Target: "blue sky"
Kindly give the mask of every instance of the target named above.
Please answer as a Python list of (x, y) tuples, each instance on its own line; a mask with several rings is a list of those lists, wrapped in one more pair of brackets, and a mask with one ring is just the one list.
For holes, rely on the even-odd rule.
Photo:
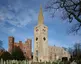
[(48, 44), (54, 46), (52, 45), (67, 47), (71, 47), (75, 42), (79, 42), (81, 41), (80, 37), (81, 39), (81, 35), (74, 35), (72, 34), (68, 35), (67, 33), (68, 29), (70, 29), (73, 24), (77, 22), (74, 20), (75, 22), (70, 24), (70, 23), (67, 22), (67, 20), (63, 21), (60, 17), (61, 15), (59, 11), (56, 13), (54, 18), (51, 18), (49, 12), (46, 12), (45, 9), (44, 9), (47, 2), (47, 0), (0, 0), (0, 40), (4, 41), (3, 42), (3, 46), (7, 51), (8, 47), (8, 37), (10, 36), (14, 36), (15, 38), (15, 42), (18, 42), (20, 40), (24, 42), (26, 42), (24, 41), (28, 38), (32, 39), (32, 47), (33, 49), (34, 39), (34, 27), (37, 25), (38, 21), (38, 15), (40, 8), (40, 4), (42, 4), (44, 19), (44, 23), (47, 27), (48, 25)]

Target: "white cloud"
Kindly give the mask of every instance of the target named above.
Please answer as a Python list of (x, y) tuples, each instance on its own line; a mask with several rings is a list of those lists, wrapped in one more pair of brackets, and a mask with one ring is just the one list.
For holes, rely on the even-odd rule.
[[(0, 11), (0, 20), (5, 21), (11, 24), (12, 25), (19, 27), (24, 27), (30, 23), (34, 23), (35, 22), (32, 22), (37, 20), (37, 14), (35, 10), (27, 8), (27, 5), (22, 3), (22, 0), (20, 1), (21, 0), (16, 0), (14, 1), (9, 1), (8, 6), (9, 7), (4, 6), (0, 7), (1, 8)], [(16, 2), (15, 3), (15, 1), (16, 1)], [(13, 2), (13, 3), (12, 4), (12, 2)], [(13, 4), (14, 3), (16, 4)]]
[(8, 32), (13, 34), (14, 32), (15, 34), (16, 29), (14, 28), (8, 28)]
[[(25, 27), (29, 24), (34, 23), (35, 23), (36, 20), (37, 22), (37, 12), (35, 10), (26, 8), (25, 6), (17, 6), (19, 5), (16, 6), (17, 3), (15, 4), (12, 5), (12, 4), (7, 7), (9, 8), (7, 8), (4, 6), (0, 7), (1, 8), (0, 11), (0, 30), (8, 34), (12, 33), (10, 34), (12, 34), (16, 32), (16, 28), (15, 27), (20, 27), (20, 28)], [(11, 26), (9, 26), (7, 27), (8, 24)], [(7, 24), (5, 23), (9, 23)], [(12, 26), (16, 26), (14, 27)], [(14, 7), (14, 5), (15, 5), (15, 6)]]
[(12, 14), (7, 12), (6, 13), (5, 15), (3, 12), (4, 16), (3, 18), (0, 18), (4, 20), (3, 21), (7, 20), (10, 24), (18, 27), (25, 27), (27, 24), (32, 23), (34, 23), (32, 22), (37, 20), (37, 13), (33, 10), (27, 10), (29, 11), (24, 11), (22, 12), (16, 16), (14, 15), (16, 14)]
[(4, 19), (4, 17), (2, 16), (0, 16), (0, 21), (3, 21)]
[(1, 21), (0, 26), (0, 31), (1, 31), (7, 34), (14, 34), (16, 31), (17, 30), (13, 27), (6, 27), (3, 21), (2, 23)]

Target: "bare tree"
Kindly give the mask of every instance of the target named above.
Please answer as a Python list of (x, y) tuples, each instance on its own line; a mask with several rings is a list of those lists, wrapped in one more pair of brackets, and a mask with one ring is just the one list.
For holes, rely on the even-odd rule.
[(54, 17), (55, 12), (58, 10), (62, 10), (62, 14), (61, 17), (63, 20), (68, 19), (70, 23), (74, 20), (72, 19), (76, 19), (77, 20), (77, 24), (75, 25), (70, 29), (73, 29), (69, 32), (78, 32), (80, 30), (81, 26), (81, 0), (49, 0), (49, 1), (46, 6), (45, 8), (48, 12), (48, 10), (52, 13), (52, 17)]
[(75, 43), (72, 48), (70, 48), (68, 49), (70, 54), (71, 54), (72, 58), (70, 59), (77, 60), (81, 60), (81, 43)]
[(78, 58), (76, 59), (81, 59), (81, 43), (75, 43), (74, 48), (74, 54), (72, 54), (76, 57)]

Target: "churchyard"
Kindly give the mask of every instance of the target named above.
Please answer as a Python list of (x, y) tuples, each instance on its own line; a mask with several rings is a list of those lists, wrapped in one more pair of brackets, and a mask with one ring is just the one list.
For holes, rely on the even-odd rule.
[(20, 61), (22, 60), (5, 60), (1, 59), (0, 62), (0, 64), (77, 64), (75, 61), (71, 62), (68, 61), (64, 62), (58, 60), (53, 62), (35, 62), (24, 60)]

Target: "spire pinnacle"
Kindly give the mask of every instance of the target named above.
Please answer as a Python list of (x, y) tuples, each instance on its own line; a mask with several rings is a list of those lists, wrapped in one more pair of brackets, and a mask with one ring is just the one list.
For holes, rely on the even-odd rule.
[(38, 24), (43, 24), (44, 20), (42, 9), (42, 5), (40, 5), (40, 10), (38, 18)]

